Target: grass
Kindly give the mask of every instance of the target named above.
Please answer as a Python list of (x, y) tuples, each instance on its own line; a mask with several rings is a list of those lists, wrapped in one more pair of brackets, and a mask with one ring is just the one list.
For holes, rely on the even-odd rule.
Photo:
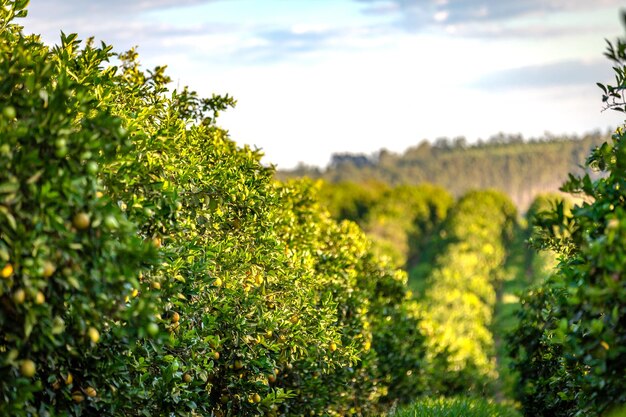
[(419, 400), (407, 407), (399, 410), (389, 415), (389, 417), (521, 417), (520, 413), (508, 406), (491, 402), (484, 399), (472, 398), (425, 398)]

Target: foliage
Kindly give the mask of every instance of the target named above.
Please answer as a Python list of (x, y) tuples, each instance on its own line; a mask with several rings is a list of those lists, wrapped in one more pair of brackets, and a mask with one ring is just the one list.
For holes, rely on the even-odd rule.
[(81, 44), (76, 35), (62, 36), (61, 44), (50, 51), (36, 36), (28, 37), (9, 21), (25, 7), (25, 2), (5, 1), (2, 8), (1, 129), (2, 145), (0, 256), (2, 260), (1, 358), (0, 411), (8, 415), (183, 415), (363, 415), (412, 398), (423, 390), (423, 344), (416, 305), (406, 294), (406, 276), (375, 256), (364, 234), (352, 223), (337, 224), (317, 202), (316, 191), (310, 183), (275, 184), (272, 169), (260, 164), (260, 152), (238, 147), (216, 123), (219, 113), (236, 104), (228, 95), (203, 99), (187, 89), (168, 91), (164, 66), (142, 72), (135, 50), (118, 55), (119, 67), (106, 65), (114, 55), (107, 45)]
[(360, 184), (352, 182), (331, 183), (322, 182), (320, 197), (335, 219), (355, 221), (362, 228), (373, 242), (375, 252), (390, 259), (393, 264), (401, 266), (410, 271), (421, 262), (428, 262), (432, 256), (428, 243), (437, 232), (453, 202), (452, 196), (442, 188), (426, 184), (416, 186), (404, 185), (391, 188), (378, 182)]
[(507, 257), (507, 247), (512, 238), (513, 229), (516, 221), (516, 209), (507, 197), (495, 191), (474, 191), (461, 198), (451, 210), (442, 229), (441, 241), (434, 243), (439, 247), (434, 266), (427, 279), (426, 288), (422, 301), (424, 316), (422, 327), (427, 337), (430, 388), (436, 392), (447, 394), (472, 390), (480, 392), (487, 390), (497, 375), (495, 365), (493, 338), (490, 329), (496, 298), (496, 290), (502, 281), (499, 271)]
[[(421, 367), (424, 353), (423, 338), (419, 332), (417, 314), (415, 303), (407, 298), (406, 275), (379, 260), (369, 249), (369, 243), (361, 231), (351, 222), (334, 223), (314, 198), (311, 183), (291, 183), (283, 189), (291, 211), (282, 217), (284, 224), (283, 235), (295, 259), (311, 264), (316, 272), (319, 300), (331, 299), (338, 303), (339, 319), (335, 324), (343, 334), (338, 342), (342, 346), (356, 345), (364, 353), (361, 362), (354, 366), (338, 369), (331, 373), (320, 374), (319, 369), (303, 360), (293, 365), (298, 376), (290, 381), (300, 394), (296, 409), (300, 413), (308, 411), (305, 399), (314, 402), (337, 403), (337, 415), (364, 413), (377, 402), (385, 404), (405, 401), (422, 392), (423, 386)], [(340, 406), (348, 399), (351, 407)], [(301, 378), (309, 374), (308, 380)]]
[(496, 417), (518, 417), (519, 413), (510, 407), (503, 405), (493, 403), (482, 398), (428, 398), (419, 400), (410, 406), (402, 409), (390, 416), (394, 417)]
[(372, 207), (363, 223), (363, 228), (373, 241), (377, 252), (382, 255), (389, 256), (392, 262), (409, 270), (415, 265), (419, 263), (431, 239), (446, 216), (449, 208), (453, 205), (453, 197), (444, 189), (426, 184), (418, 186), (399, 186), (391, 189), (384, 193)]
[(355, 183), (356, 182), (344, 181), (346, 182), (333, 183), (323, 182), (319, 192), (319, 196), (320, 200), (335, 220), (350, 220), (362, 225), (370, 210), (375, 203), (380, 200), (383, 193), (387, 192), (389, 187), (385, 183), (377, 182)]
[[(536, 241), (535, 235), (543, 235), (548, 238), (543, 232), (546, 226), (543, 219), (555, 215), (561, 219), (565, 219), (571, 215), (571, 211), (574, 201), (565, 194), (549, 193), (538, 195), (530, 206), (526, 214), (526, 218), (527, 226), (525, 236), (529, 248), (526, 252), (525, 266), (528, 272), (528, 285), (543, 283), (552, 273), (557, 264), (557, 254), (553, 251), (548, 249), (541, 251), (537, 251), (532, 248)], [(559, 239), (565, 238), (566, 229), (560, 226), (555, 228), (548, 226), (552, 229), (551, 233)]]
[[(526, 415), (596, 416), (612, 407), (626, 403), (626, 387), (622, 372), (626, 367), (626, 335), (624, 321), (626, 310), (626, 288), (622, 277), (626, 268), (624, 247), (621, 243), (626, 237), (626, 212), (624, 208), (624, 197), (626, 157), (626, 132), (620, 127), (609, 141), (596, 148), (587, 160), (587, 166), (601, 174), (596, 176), (571, 176), (561, 189), (583, 197), (583, 202), (574, 206), (569, 214), (559, 207), (541, 218), (542, 232), (534, 237), (536, 247), (552, 249), (560, 255), (560, 262), (554, 275), (543, 285), (529, 293), (520, 316), (521, 322), (511, 340), (516, 366), (522, 375), (520, 396)], [(624, 64), (624, 43), (621, 39), (617, 45), (617, 54), (611, 45), (608, 54), (613, 60)], [(615, 68), (618, 83), (622, 83), (621, 68)]]
[[(129, 222), (116, 203), (102, 194), (103, 188), (96, 176), (100, 166), (111, 162), (117, 152), (128, 152), (128, 144), (121, 120), (106, 109), (100, 108), (92, 86), (99, 83), (99, 71), (90, 71), (79, 81), (64, 57), (72, 37), (63, 37), (63, 46), (53, 53), (35, 37), (25, 37), (11, 19), (25, 14), (26, 1), (3, 1), (0, 10), (1, 31), (0, 46), (0, 139), (0, 262), (2, 267), (0, 285), (0, 414), (9, 416), (54, 415), (79, 415), (84, 412), (115, 414), (119, 394), (135, 395), (129, 376), (132, 366), (126, 355), (137, 339), (146, 336), (152, 326), (155, 300), (150, 296), (133, 298), (140, 287), (140, 279), (156, 261), (156, 250), (141, 239), (134, 224)], [(96, 49), (88, 47), (74, 57), (78, 65), (96, 68), (108, 55), (108, 48)]]

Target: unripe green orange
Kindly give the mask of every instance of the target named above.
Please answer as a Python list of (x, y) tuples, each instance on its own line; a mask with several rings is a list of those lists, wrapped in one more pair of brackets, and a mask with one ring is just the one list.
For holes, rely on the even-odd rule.
[(28, 359), (24, 360), (22, 360), (20, 364), (20, 374), (25, 377), (30, 378), (34, 376), (36, 372), (36, 368), (35, 364), (32, 360)]
[(109, 215), (104, 218), (104, 222), (103, 222), (106, 228), (110, 230), (114, 230), (119, 228), (119, 223), (116, 217), (112, 215)]
[(56, 268), (54, 264), (49, 261), (45, 261), (44, 263), (43, 270), (43, 276), (44, 278), (48, 278), (52, 276), (56, 270)]
[(2, 113), (5, 118), (10, 119), (14, 119), (16, 116), (16, 111), (14, 107), (9, 105), (4, 107)]
[(149, 323), (147, 326), (146, 330), (149, 335), (152, 336), (156, 336), (159, 332), (159, 328), (157, 324), (155, 323)]
[(86, 230), (90, 225), (90, 218), (88, 214), (83, 212), (80, 212), (75, 215), (73, 219), (73, 225), (76, 229), (81, 230)]
[(17, 289), (13, 294), (12, 298), (15, 304), (22, 304), (25, 300), (26, 294), (24, 290), (20, 288), (21, 289)]
[(93, 175), (97, 174), (98, 170), (98, 165), (96, 162), (92, 161), (91, 161), (86, 164), (87, 173), (91, 175)]

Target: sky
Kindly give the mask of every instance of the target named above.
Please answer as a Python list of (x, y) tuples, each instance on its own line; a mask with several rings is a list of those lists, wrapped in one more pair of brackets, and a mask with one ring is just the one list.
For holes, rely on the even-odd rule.
[(265, 153), (264, 162), (287, 170), (300, 163), (325, 167), (333, 153), (352, 152), (370, 154), (383, 148), (398, 153), (422, 141), (465, 136), (470, 143), (502, 132), (537, 137), (546, 134), (577, 134), (614, 128), (625, 121), (622, 114), (602, 110), (601, 94), (595, 83), (612, 81), (611, 62), (602, 56), (608, 40), (624, 34), (619, 12), (622, 0), (31, 0), (28, 17), (21, 22), (27, 33), (38, 33), (51, 45), (59, 43), (60, 32), (78, 33), (81, 40), (91, 36), (114, 46), (119, 53), (137, 45), (141, 63), (146, 70), (164, 64), (173, 80), (172, 88), (190, 87), (202, 96), (227, 93), (237, 99), (237, 107), (224, 113), (218, 122), (237, 143), (260, 148)]

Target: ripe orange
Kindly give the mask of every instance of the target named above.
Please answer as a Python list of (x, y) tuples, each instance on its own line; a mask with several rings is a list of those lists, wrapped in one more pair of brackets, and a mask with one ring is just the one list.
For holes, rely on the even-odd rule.
[(171, 321), (173, 323), (178, 323), (180, 319), (180, 317), (179, 313), (175, 312), (172, 314)]
[(93, 343), (98, 343), (100, 336), (98, 330), (93, 327), (90, 327), (88, 330), (88, 336)]
[(4, 278), (8, 278), (12, 275), (14, 271), (13, 266), (9, 263), (7, 263), (0, 272), (0, 275)]
[(36, 368), (35, 364), (32, 360), (28, 359), (24, 360), (22, 360), (20, 364), (20, 371), (21, 375), (25, 377), (30, 378), (34, 376), (36, 372)]
[(26, 294), (24, 290), (20, 288), (21, 289), (17, 289), (13, 294), (13, 297), (12, 297), (15, 304), (22, 304), (25, 300)]
[(44, 263), (43, 270), (43, 276), (44, 278), (48, 278), (52, 276), (56, 270), (56, 268), (54, 264), (49, 261), (45, 261)]
[(87, 396), (92, 398), (97, 396), (97, 392), (94, 388), (89, 386), (84, 391)]
[(73, 393), (72, 394), (72, 400), (76, 403), (80, 403), (84, 401), (85, 399), (85, 398), (80, 392), (76, 391)]
[(40, 291), (38, 291), (35, 297), (35, 303), (38, 305), (44, 304), (45, 302), (45, 295)]
[(81, 230), (86, 230), (90, 225), (90, 218), (88, 214), (84, 212), (80, 212), (75, 215), (73, 219), (73, 225), (76, 229)]

